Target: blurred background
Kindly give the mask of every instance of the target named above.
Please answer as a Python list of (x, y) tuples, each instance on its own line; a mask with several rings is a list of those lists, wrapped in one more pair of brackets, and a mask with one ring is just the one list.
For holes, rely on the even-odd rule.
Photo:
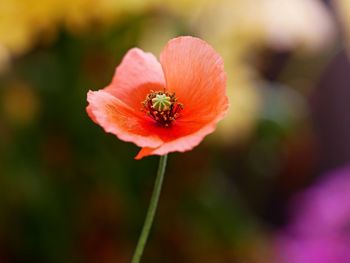
[(346, 263), (350, 262), (350, 169), (347, 165), (350, 161), (350, 0), (323, 1), (317, 0), (75, 0), (0, 0), (0, 263), (42, 262), (56, 263), (118, 263), (129, 262), (143, 222), (155, 176), (158, 158), (151, 157), (138, 161), (133, 160), (139, 148), (106, 133), (89, 119), (85, 111), (87, 91), (103, 88), (111, 81), (115, 69), (128, 49), (136, 46), (158, 55), (168, 40), (180, 35), (198, 36), (211, 44), (224, 58), (231, 106), (229, 115), (220, 124), (215, 133), (207, 137), (202, 144), (190, 152), (170, 155), (166, 179), (154, 228), (143, 258), (144, 263), (271, 263)]

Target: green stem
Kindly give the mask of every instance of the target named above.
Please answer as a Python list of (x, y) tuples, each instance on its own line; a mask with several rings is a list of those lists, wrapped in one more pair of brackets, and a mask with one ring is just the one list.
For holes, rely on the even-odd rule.
[(141, 259), (149, 234), (154, 218), (155, 213), (157, 208), (160, 194), (164, 177), (167, 160), (167, 154), (160, 157), (157, 175), (155, 182), (154, 187), (146, 217), (141, 234), (138, 241), (133, 257), (131, 263), (139, 263)]

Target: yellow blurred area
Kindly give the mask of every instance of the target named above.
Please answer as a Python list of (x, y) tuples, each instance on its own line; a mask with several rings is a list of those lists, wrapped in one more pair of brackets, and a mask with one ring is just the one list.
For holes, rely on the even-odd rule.
[[(159, 0), (123, 0), (119, 1), (109, 0), (101, 0), (97, 1), (91, 0), (48, 0), (44, 1), (32, 0), (2, 0), (0, 4), (0, 43), (16, 54), (27, 50), (36, 38), (41, 38), (53, 31), (62, 23), (66, 25), (68, 30), (75, 32), (85, 28), (92, 22), (107, 23), (115, 22), (119, 15), (143, 11), (147, 8), (163, 8), (171, 10), (176, 14), (189, 16), (189, 22), (194, 22), (194, 27), (205, 27), (209, 32), (216, 31), (215, 35), (237, 34), (241, 38), (252, 38), (256, 41), (263, 39), (273, 42), (276, 47), (292, 47), (299, 45), (309, 48), (316, 48), (324, 44), (331, 37), (333, 26), (325, 8), (318, 0), (297, 0), (293, 1), (285, 0), (264, 0), (260, 1), (246, 0), (199, 0), (189, 1), (183, 0), (177, 1), (173, 0), (164, 2)], [(319, 26), (319, 30), (312, 30), (315, 26)], [(197, 24), (199, 16), (202, 23)]]
[(323, 48), (334, 40), (335, 32), (335, 25), (330, 13), (322, 2), (317, 0), (263, 0), (259, 1), (249, 0), (220, 0), (207, 5), (203, 10), (201, 17), (199, 17), (201, 30), (212, 38), (228, 41), (236, 47), (241, 42), (258, 45), (264, 44), (276, 49), (284, 50), (295, 48), (300, 48), (309, 51), (316, 51)]
[(2, 107), (2, 111), (7, 120), (12, 124), (18, 126), (24, 126), (28, 124), (32, 123), (37, 116), (39, 112), (40, 104), (37, 96), (35, 93), (33, 88), (24, 83), (17, 82), (8, 87), (3, 95), (1, 103)]
[(47, 0), (43, 1), (33, 0), (6, 0), (0, 2), (0, 43), (5, 47), (15, 54), (20, 54), (30, 49), (37, 39), (44, 39), (48, 37), (62, 24), (66, 25), (69, 31), (76, 32), (85, 28), (92, 22), (106, 23), (114, 21), (121, 12), (136, 9), (141, 9), (146, 5), (147, 1), (134, 0), (130, 1), (124, 1), (102, 0), (97, 1), (93, 0)]
[(350, 52), (350, 1), (346, 0), (333, 0), (333, 2), (337, 12), (338, 12), (340, 19), (340, 20), (342, 23), (344, 33), (347, 40), (347, 44), (348, 52)]
[[(162, 1), (154, 0), (121, 0), (117, 1), (113, 0), (48, 0), (43, 1), (35, 0), (4, 0), (0, 2), (0, 44), (7, 48), (14, 54), (20, 54), (30, 49), (37, 39), (44, 39), (48, 37), (63, 23), (70, 32), (78, 32), (85, 29), (93, 23), (104, 24), (109, 24), (115, 22), (120, 15), (140, 12), (152, 6), (156, 6), (163, 7)], [(169, 1), (165, 5), (179, 12), (186, 13), (192, 11), (191, 7), (198, 2), (206, 2), (204, 1), (183, 1)]]

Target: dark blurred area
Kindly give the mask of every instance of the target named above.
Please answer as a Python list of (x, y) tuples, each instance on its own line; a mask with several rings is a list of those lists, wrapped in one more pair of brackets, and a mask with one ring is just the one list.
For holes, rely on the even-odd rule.
[[(87, 91), (104, 88), (111, 80), (115, 69), (128, 49), (137, 46), (158, 56), (167, 41), (179, 35), (191, 35), (203, 38), (223, 56), (228, 77), (228, 92), (230, 100), (230, 112), (213, 133), (191, 152), (170, 154), (164, 187), (154, 227), (142, 262), (187, 263), (307, 263), (350, 263), (350, 255), (338, 247), (350, 247), (350, 232), (334, 239), (333, 229), (343, 229), (350, 220), (350, 178), (350, 169), (341, 170), (342, 178), (337, 185), (344, 194), (333, 200), (332, 179), (340, 177), (335, 173), (350, 162), (350, 52), (350, 3), (346, 0), (321, 1), (315, 0), (209, 0), (203, 1), (113, 0), (1, 0), (0, 5), (0, 263), (49, 262), (96, 263), (129, 262), (143, 222), (155, 176), (158, 158), (151, 157), (138, 161), (133, 160), (139, 148), (106, 133), (89, 119), (85, 111)], [(332, 231), (318, 232), (299, 231), (299, 221), (309, 219), (304, 210), (314, 212), (311, 222), (332, 223)], [(326, 210), (299, 209), (305, 203)], [(321, 188), (325, 196), (318, 195)], [(334, 205), (344, 205), (335, 210)]]

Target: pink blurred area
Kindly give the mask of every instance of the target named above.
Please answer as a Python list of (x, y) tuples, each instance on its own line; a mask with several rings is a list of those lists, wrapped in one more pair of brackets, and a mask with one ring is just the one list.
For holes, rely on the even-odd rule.
[(308, 262), (329, 263), (334, 262), (345, 263), (350, 261), (350, 250), (349, 252), (350, 240), (349, 224), (350, 218), (350, 165), (328, 173), (323, 176), (320, 181), (297, 196), (291, 206), (291, 212), (290, 222), (287, 228), (281, 233), (277, 239), (277, 252), (279, 256), (277, 262), (296, 262), (301, 263)]

